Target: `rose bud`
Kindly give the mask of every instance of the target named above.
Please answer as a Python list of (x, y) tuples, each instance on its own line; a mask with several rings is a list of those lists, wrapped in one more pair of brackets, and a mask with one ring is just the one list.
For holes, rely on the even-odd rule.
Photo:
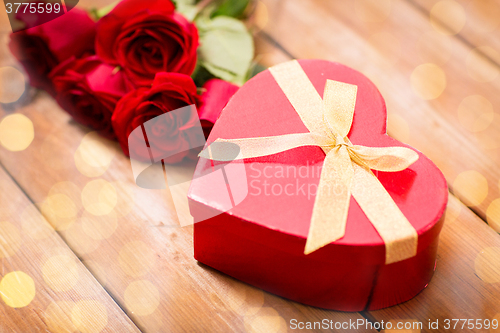
[(115, 67), (105, 64), (95, 56), (82, 59), (75, 59), (74, 57), (57, 67), (50, 75), (54, 85), (58, 104), (65, 110), (78, 122), (95, 130), (105, 137), (111, 139), (116, 138), (111, 125), (111, 116), (118, 101), (122, 97), (134, 87), (128, 80), (122, 71), (117, 71)]
[[(199, 141), (195, 127), (200, 126), (197, 113), (182, 113), (181, 117), (178, 113), (170, 112), (189, 105), (199, 106), (199, 98), (196, 87), (191, 77), (183, 74), (173, 73), (157, 73), (151, 88), (141, 87), (124, 96), (117, 105), (112, 117), (112, 124), (119, 142), (125, 155), (129, 156), (131, 154), (135, 157), (145, 160), (150, 160), (150, 152), (155, 160), (161, 159), (165, 156), (172, 156), (164, 160), (168, 163), (176, 163), (181, 161), (185, 158), (196, 158), (190, 150), (191, 143)], [(136, 138), (130, 133), (147, 122), (151, 135), (147, 138), (150, 151), (144, 150), (141, 141), (145, 140), (143, 136)], [(129, 154), (129, 149), (134, 149), (134, 151)]]
[(189, 22), (181, 15), (175, 12), (175, 8), (170, 0), (123, 0), (111, 12), (100, 20), (97, 27), (96, 52), (105, 62), (121, 66), (137, 86), (150, 84), (157, 72), (173, 72), (191, 75), (195, 67), (197, 58), (198, 34), (195, 25)]
[[(79, 57), (85, 54), (92, 54), (94, 51), (95, 27), (95, 23), (89, 16), (87, 12), (75, 8), (67, 13), (49, 22), (21, 31), (11, 34), (11, 39), (9, 45), (11, 52), (21, 63), (25, 69), (29, 77), (31, 86), (46, 90), (53, 95), (53, 88), (51, 80), (48, 79), (48, 74), (59, 64), (74, 56)], [(18, 18), (23, 19), (23, 15)]]

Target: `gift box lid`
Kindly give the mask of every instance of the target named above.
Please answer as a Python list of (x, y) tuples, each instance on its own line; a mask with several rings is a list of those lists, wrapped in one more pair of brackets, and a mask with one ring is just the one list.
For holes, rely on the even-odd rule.
[[(249, 223), (305, 240), (308, 234), (315, 197), (314, 190), (319, 181), (325, 153), (320, 147), (308, 146), (293, 149), (276, 154), (232, 163), (244, 163), (248, 188), (246, 197), (229, 210), (221, 204), (227, 197), (228, 187), (200, 177), (193, 181), (188, 195), (191, 201), (213, 209), (222, 211)], [(268, 69), (248, 81), (231, 99), (221, 114), (212, 131), (207, 145), (219, 138), (230, 139), (264, 137), (308, 132), (307, 128)], [(433, 228), (443, 215), (446, 206), (448, 192), (445, 179), (437, 167), (418, 151), (419, 159), (405, 170), (397, 172), (374, 172), (395, 203), (418, 233), (418, 250), (425, 248), (434, 237), (425, 237), (426, 233)], [(299, 60), (300, 65), (318, 92), (322, 97), (327, 79), (357, 85), (357, 95), (353, 122), (348, 137), (353, 144), (371, 147), (408, 146), (386, 135), (387, 112), (384, 100), (375, 85), (362, 74), (341, 64), (320, 60)], [(384, 242), (355, 199), (351, 197), (345, 234), (343, 238), (334, 242), (338, 245), (369, 247), (384, 247)], [(200, 158), (196, 174), (203, 174), (221, 162)], [(258, 235), (247, 234), (259, 242)]]

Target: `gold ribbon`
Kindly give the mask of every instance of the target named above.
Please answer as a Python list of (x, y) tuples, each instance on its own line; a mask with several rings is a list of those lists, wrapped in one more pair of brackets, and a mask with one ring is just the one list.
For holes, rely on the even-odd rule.
[[(308, 254), (344, 236), (351, 194), (359, 205), (384, 241), (386, 249), (386, 265), (415, 256), (417, 252), (418, 234), (397, 206), (383, 186), (370, 169), (389, 172), (397, 172), (405, 169), (418, 159), (418, 154), (413, 150), (402, 147), (369, 147), (351, 144), (347, 136), (352, 125), (357, 93), (357, 86), (331, 80), (327, 80), (322, 99), (298, 62), (294, 60), (271, 68), (270, 72), (310, 132), (266, 137), (235, 139), (218, 139), (214, 142), (229, 142), (239, 146), (242, 158), (252, 158), (270, 155), (303, 146), (320, 146), (326, 154), (317, 191), (304, 253)], [(218, 145), (216, 153), (211, 145), (200, 153), (201, 157), (221, 161), (229, 161), (234, 154), (225, 153), (223, 145)]]

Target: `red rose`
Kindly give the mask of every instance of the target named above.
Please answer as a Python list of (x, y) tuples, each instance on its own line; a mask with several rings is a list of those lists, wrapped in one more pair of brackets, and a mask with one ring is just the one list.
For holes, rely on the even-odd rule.
[(52, 84), (48, 78), (48, 74), (59, 64), (74, 56), (79, 57), (86, 53), (93, 53), (94, 48), (95, 30), (95, 23), (85, 11), (74, 8), (67, 13), (51, 21), (32, 28), (11, 34), (11, 39), (9, 45), (12, 54), (21, 62), (29, 76), (31, 85), (37, 88), (44, 89), (52, 93)]
[(112, 123), (119, 142), (125, 155), (129, 156), (129, 148), (132, 152), (132, 155), (143, 160), (150, 160), (149, 152), (142, 146), (143, 138), (142, 132), (136, 139), (132, 131), (150, 120), (145, 130), (149, 133), (147, 138), (151, 153), (156, 161), (173, 154), (179, 153), (164, 160), (168, 163), (176, 163), (187, 157), (193, 157), (188, 150), (199, 141), (197, 126), (199, 126), (199, 119), (196, 113), (183, 112), (182, 115), (171, 111), (190, 105), (197, 105), (200, 97), (196, 94), (197, 89), (191, 77), (183, 74), (173, 73), (157, 73), (151, 88), (140, 88), (124, 96), (117, 105), (112, 117)]
[(49, 77), (53, 80), (56, 95), (56, 99), (59, 105), (65, 110), (77, 121), (82, 124), (90, 127), (109, 139), (115, 138), (111, 123), (111, 116), (119, 99), (132, 89), (132, 85), (121, 71), (116, 72), (116, 67), (105, 64), (95, 56), (82, 59), (76, 59), (73, 57), (53, 70)]
[(239, 87), (226, 81), (218, 79), (212, 79), (207, 81), (203, 87), (204, 91), (201, 97), (201, 105), (199, 109), (199, 115), (201, 124), (206, 138), (207, 138), (214, 124), (218, 118), (222, 110), (226, 105), (231, 97), (236, 93)]
[(173, 72), (191, 75), (195, 67), (197, 58), (196, 51), (198, 44), (198, 33), (195, 25), (189, 22), (181, 15), (174, 12), (175, 7), (170, 0), (123, 0), (107, 15), (98, 22), (96, 45), (96, 52), (105, 62), (121, 66), (137, 85), (149, 85), (157, 72)]

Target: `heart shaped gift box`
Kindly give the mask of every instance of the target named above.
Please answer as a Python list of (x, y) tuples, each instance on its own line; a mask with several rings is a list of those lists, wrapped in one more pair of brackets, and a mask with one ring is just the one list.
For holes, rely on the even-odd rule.
[[(434, 272), (439, 233), (442, 226), (448, 191), (444, 177), (436, 166), (422, 154), (386, 135), (386, 109), (384, 100), (373, 83), (360, 73), (341, 64), (318, 60), (301, 60), (282, 64), (261, 73), (246, 83), (232, 98), (222, 112), (209, 137), (208, 145), (220, 138), (239, 143), (238, 139), (258, 138), (251, 151), (268, 151), (261, 155), (249, 154), (242, 145), (243, 159), (224, 164), (215, 158), (200, 158), (188, 195), (191, 213), (197, 222), (194, 226), (194, 255), (197, 260), (231, 276), (272, 293), (303, 303), (324, 308), (345, 311), (374, 310), (394, 305), (410, 299), (427, 286)], [(335, 196), (319, 198), (318, 186), (329, 174), (322, 171), (333, 150), (338, 153), (342, 150), (349, 153), (347, 158), (354, 168), (354, 174), (339, 182), (341, 190), (354, 185), (345, 202), (345, 225), (336, 241), (324, 241), (305, 251), (306, 243), (330, 234), (329, 220), (342, 221), (335, 209), (342, 205)], [(394, 149), (412, 153), (416, 156), (400, 171), (371, 171), (363, 161), (359, 162), (351, 148), (361, 147), (407, 147)], [(331, 124), (336, 121), (338, 104), (354, 112), (344, 133), (349, 133), (345, 139), (333, 132), (343, 125)], [(332, 140), (332, 146), (306, 143), (275, 151), (273, 147), (284, 138), (305, 140), (307, 135), (310, 140)], [(326, 122), (331, 133), (313, 136), (315, 123)], [(332, 115), (323, 117), (318, 104), (327, 93), (328, 87), (332, 93), (324, 109)], [(339, 163), (329, 166), (334, 176), (341, 174)], [(224, 169), (224, 177), (201, 177)], [(306, 120), (302, 108), (309, 108), (313, 116)], [(326, 110), (330, 104), (334, 110)]]

